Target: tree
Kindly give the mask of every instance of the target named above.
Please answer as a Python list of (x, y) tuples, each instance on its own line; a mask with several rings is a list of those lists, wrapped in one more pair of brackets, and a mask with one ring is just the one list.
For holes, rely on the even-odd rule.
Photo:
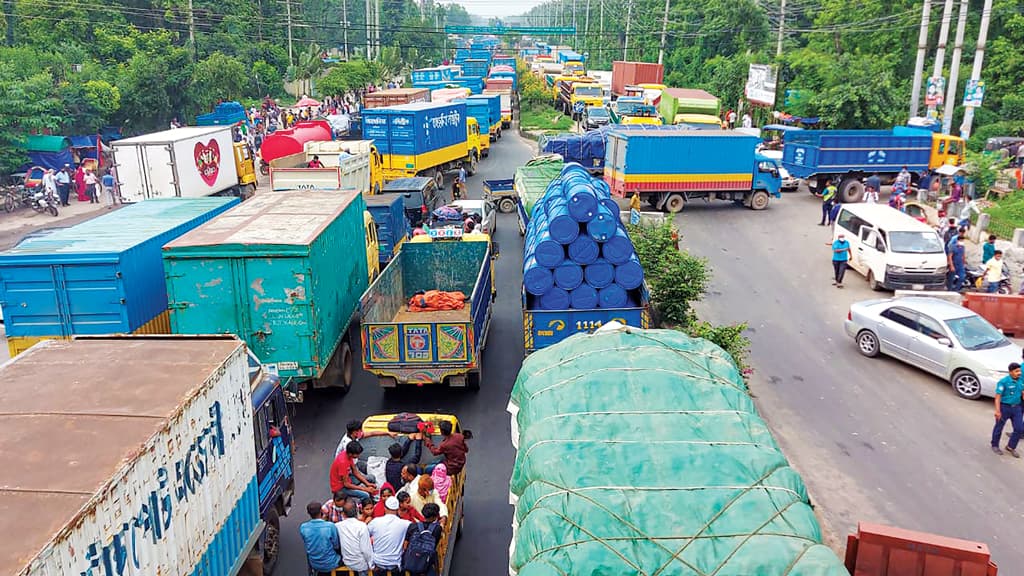
[(120, 108), (121, 93), (117, 87), (104, 80), (88, 80), (83, 82), (66, 82), (61, 85), (58, 95), (63, 102), (66, 116), (65, 127), (70, 134), (93, 134), (99, 131), (106, 123), (108, 118), (112, 117)]
[(0, 102), (4, 102), (4, 113), (0, 115), (0, 175), (12, 172), (28, 159), (20, 145), (25, 136), (33, 132), (59, 129), (61, 121), (61, 110), (60, 103), (53, 95), (53, 76), (47, 72), (38, 72), (25, 77), (11, 65), (0, 60)]
[(238, 59), (219, 52), (215, 52), (207, 58), (197, 63), (193, 69), (191, 87), (193, 110), (197, 113), (208, 111), (220, 100), (230, 101), (240, 99), (250, 85), (249, 78), (244, 65)]

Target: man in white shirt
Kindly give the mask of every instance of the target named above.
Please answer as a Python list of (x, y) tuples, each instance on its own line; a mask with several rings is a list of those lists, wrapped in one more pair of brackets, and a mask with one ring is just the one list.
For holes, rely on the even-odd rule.
[(349, 569), (357, 576), (369, 576), (373, 557), (373, 552), (367, 525), (358, 519), (359, 508), (354, 500), (350, 500), (343, 505), (344, 520), (336, 524), (339, 536), (342, 559), (342, 564)]
[(367, 526), (371, 538), (373, 555), (372, 563), (376, 574), (386, 574), (389, 569), (393, 574), (397, 574), (400, 568), (406, 533), (412, 522), (402, 519), (398, 516), (399, 503), (397, 497), (391, 496), (385, 502), (385, 515), (373, 519)]
[(1002, 258), (1003, 252), (1000, 250), (996, 250), (992, 258), (985, 263), (985, 271), (984, 275), (985, 285), (985, 291), (988, 293), (997, 293), (1003, 277), (1003, 262)]

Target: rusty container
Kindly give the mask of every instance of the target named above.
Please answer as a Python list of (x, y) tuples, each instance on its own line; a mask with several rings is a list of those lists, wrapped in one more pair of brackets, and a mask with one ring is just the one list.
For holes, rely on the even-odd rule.
[(845, 564), (852, 576), (997, 576), (997, 566), (991, 561), (989, 550), (986, 544), (875, 524), (859, 523), (857, 533), (848, 536)]
[(977, 313), (1005, 333), (1018, 337), (1024, 337), (1024, 295), (1009, 295), (978, 293), (966, 293), (963, 299), (963, 306)]

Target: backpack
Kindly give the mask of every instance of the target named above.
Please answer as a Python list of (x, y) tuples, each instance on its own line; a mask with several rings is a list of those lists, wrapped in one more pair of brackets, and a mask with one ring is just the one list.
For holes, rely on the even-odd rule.
[(394, 416), (389, 422), (387, 427), (390, 432), (409, 434), (417, 432), (422, 419), (416, 414), (406, 412), (402, 412)]
[(436, 553), (436, 540), (431, 529), (433, 524), (425, 525), (421, 522), (416, 523), (417, 530), (409, 540), (409, 544), (403, 555), (403, 569), (413, 574), (424, 574), (433, 566)]

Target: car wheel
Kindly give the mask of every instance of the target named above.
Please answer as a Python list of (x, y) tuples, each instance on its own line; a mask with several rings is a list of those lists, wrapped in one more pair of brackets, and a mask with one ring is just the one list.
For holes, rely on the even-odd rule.
[(875, 291), (880, 291), (882, 288), (881, 284), (876, 280), (872, 272), (869, 271), (867, 279), (870, 288)]
[(962, 398), (973, 400), (981, 397), (981, 383), (977, 376), (969, 370), (959, 370), (952, 375), (951, 383), (955, 392)]
[(856, 343), (861, 354), (868, 357), (876, 357), (879, 353), (879, 342), (877, 336), (869, 330), (861, 330), (856, 337)]

